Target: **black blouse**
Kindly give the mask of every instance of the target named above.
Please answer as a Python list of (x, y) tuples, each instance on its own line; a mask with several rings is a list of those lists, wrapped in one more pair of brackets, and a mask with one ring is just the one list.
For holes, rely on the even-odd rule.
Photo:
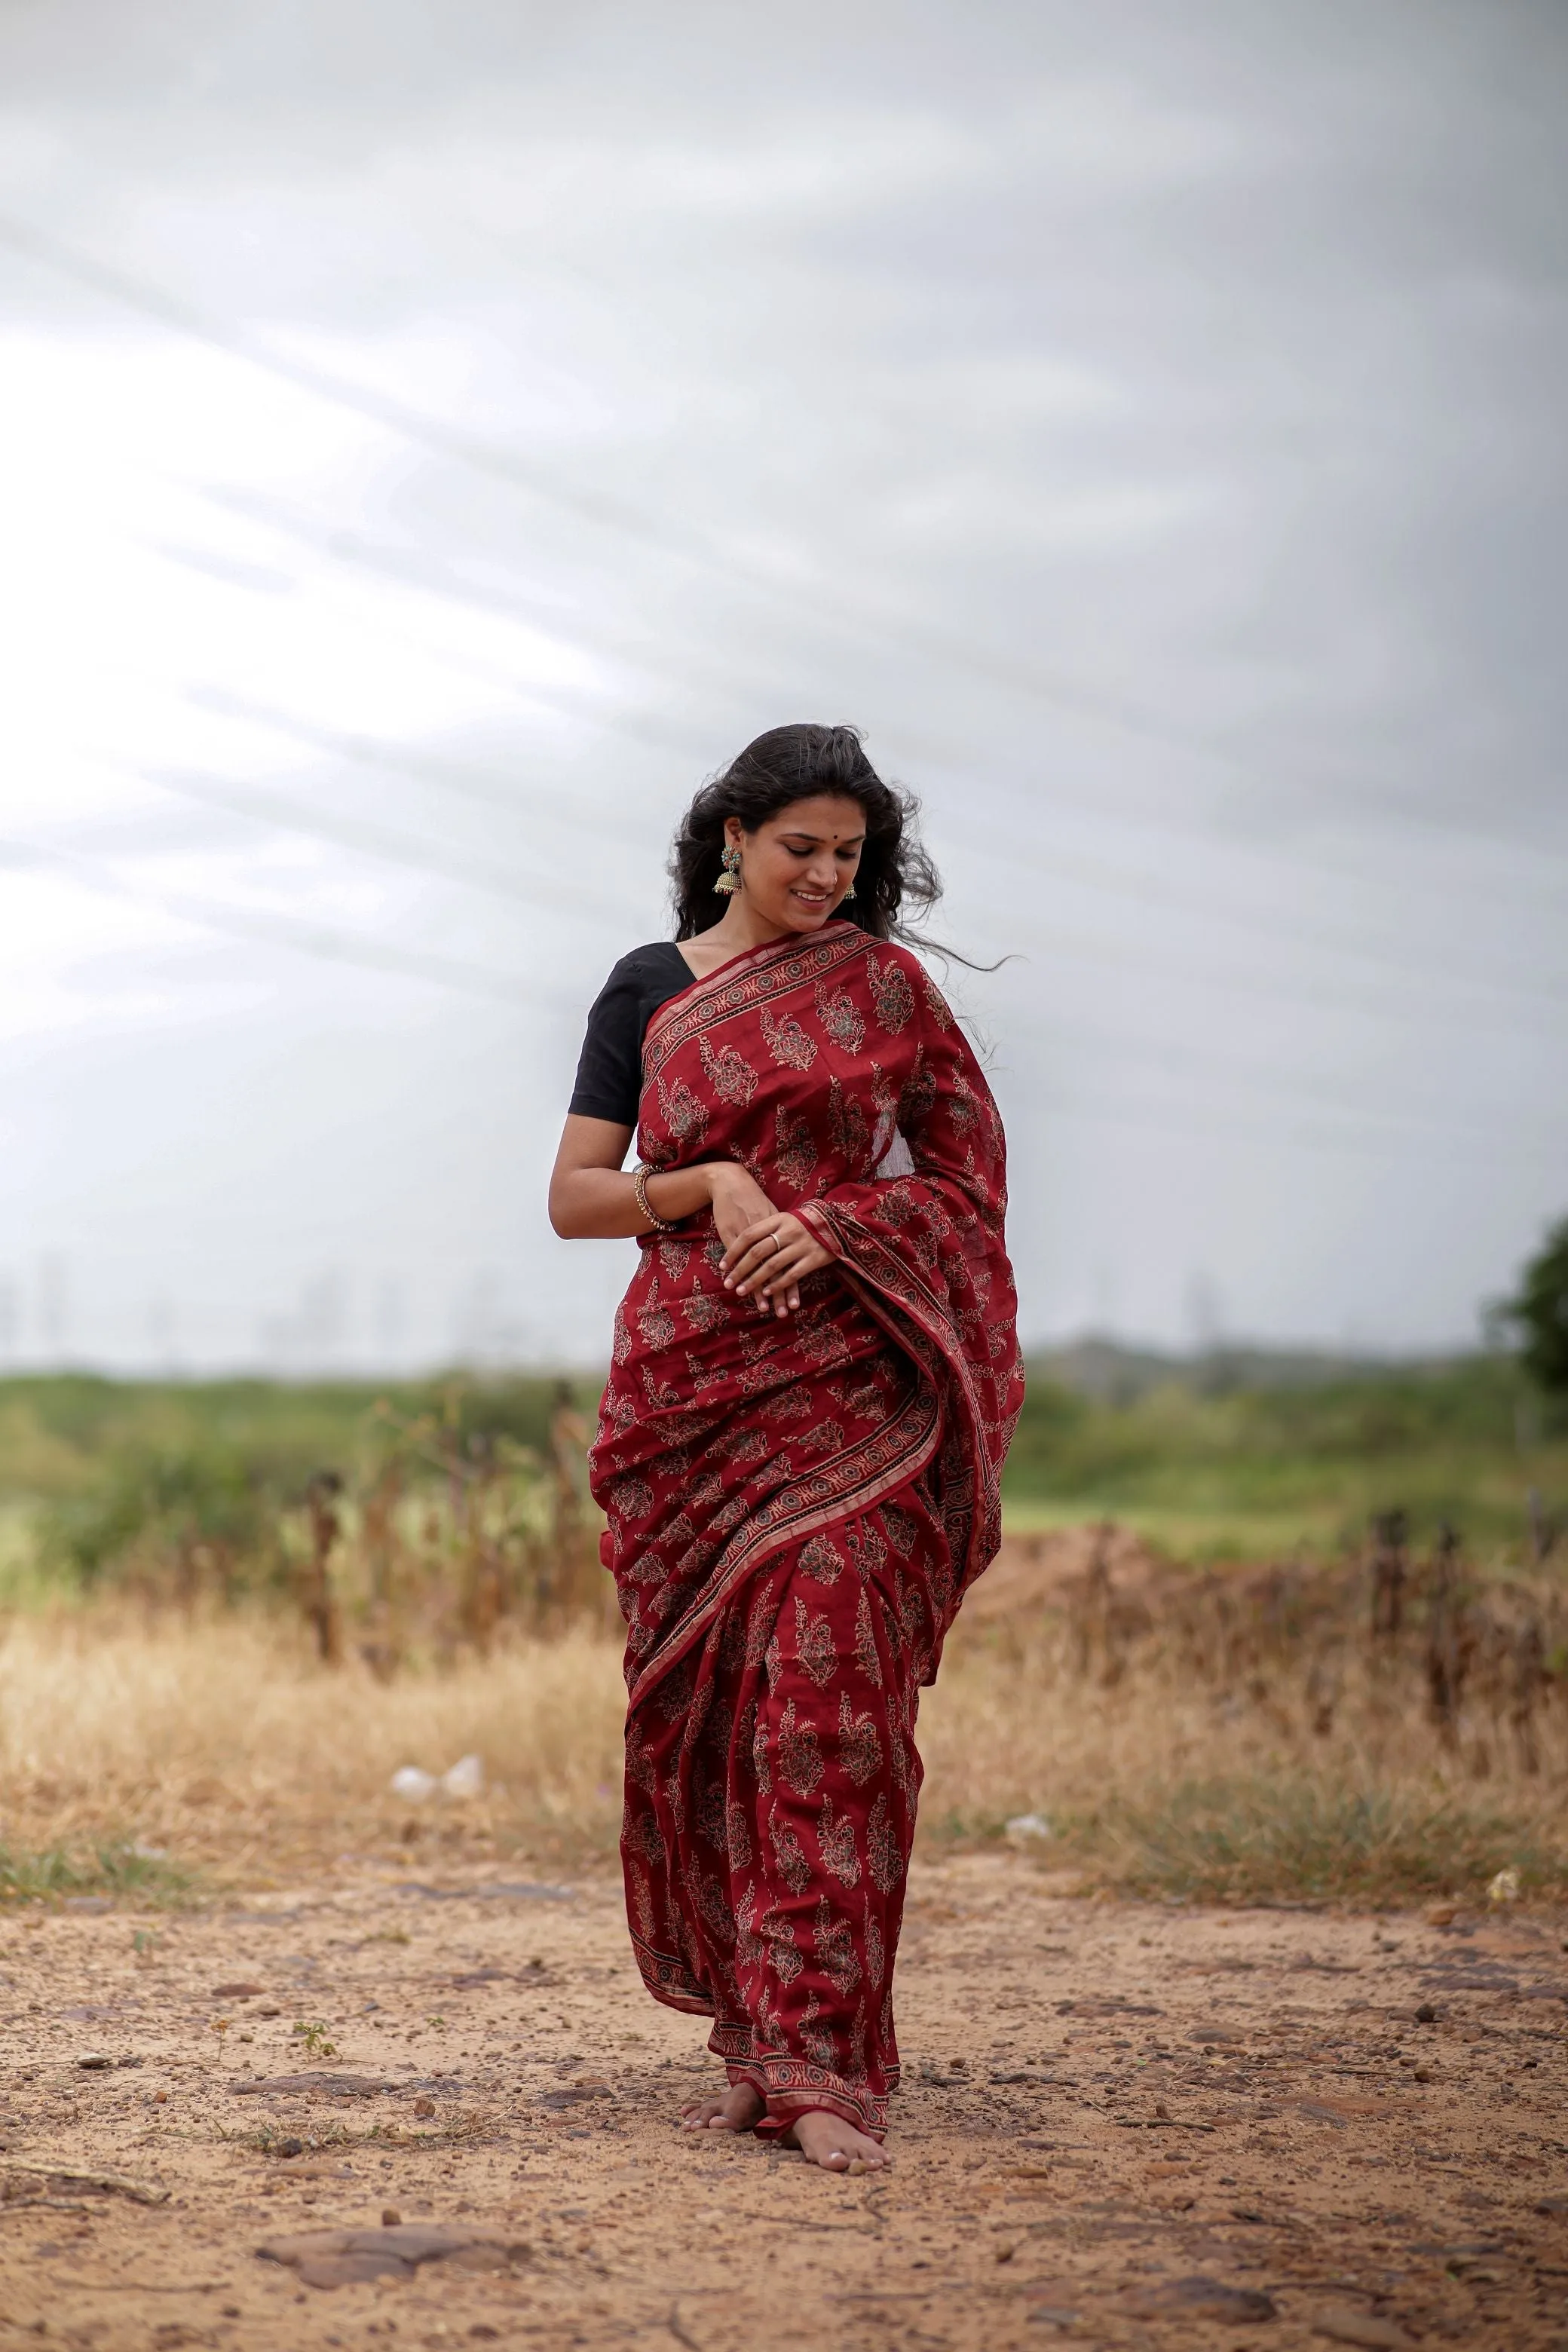
[(636, 1128), (642, 1086), (642, 1044), (650, 1018), (658, 1006), (693, 983), (696, 976), (675, 942), (658, 941), (637, 949), (617, 961), (589, 1013), (569, 1111)]

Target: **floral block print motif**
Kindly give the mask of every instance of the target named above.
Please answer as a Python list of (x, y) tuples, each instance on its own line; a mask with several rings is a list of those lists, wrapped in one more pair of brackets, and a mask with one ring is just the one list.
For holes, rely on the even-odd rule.
[(645, 1243), (622, 1309), (591, 1467), (627, 1634), (627, 1777), (623, 1856), (634, 1941), (648, 1989), (660, 2000), (714, 2018), (712, 2046), (765, 2096), (773, 2128), (808, 2107), (826, 2108), (880, 2134), (897, 2068), (890, 1985), (919, 1783), (914, 1715), (965, 1588), (994, 1556), (999, 1535), (999, 1472), (1022, 1396), (1012, 1278), (1002, 1237), (1005, 1198), (1002, 1129), (983, 1075), (948, 1008), (915, 958), (837, 921), (813, 938), (746, 954), (660, 1007), (646, 1040), (641, 1150), (660, 1168), (722, 1154), (748, 1165), (774, 1202), (810, 1222), (837, 1263), (804, 1282), (802, 1310), (783, 1322), (722, 1288), (722, 1249), (708, 1218)]

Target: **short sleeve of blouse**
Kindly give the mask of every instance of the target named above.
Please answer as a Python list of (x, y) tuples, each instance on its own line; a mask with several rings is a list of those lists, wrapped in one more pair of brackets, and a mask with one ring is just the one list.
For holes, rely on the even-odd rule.
[(642, 1045), (648, 1021), (657, 1006), (691, 982), (692, 973), (674, 943), (665, 941), (635, 951), (616, 963), (590, 1011), (569, 1108), (573, 1114), (595, 1118), (635, 1129), (637, 1122), (642, 1085)]

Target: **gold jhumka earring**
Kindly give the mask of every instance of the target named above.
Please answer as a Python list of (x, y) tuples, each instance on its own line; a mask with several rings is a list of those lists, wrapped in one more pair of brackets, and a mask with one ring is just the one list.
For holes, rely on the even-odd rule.
[(739, 849), (727, 845), (721, 852), (721, 871), (713, 886), (714, 893), (721, 895), (732, 895), (742, 887), (739, 876), (742, 860)]

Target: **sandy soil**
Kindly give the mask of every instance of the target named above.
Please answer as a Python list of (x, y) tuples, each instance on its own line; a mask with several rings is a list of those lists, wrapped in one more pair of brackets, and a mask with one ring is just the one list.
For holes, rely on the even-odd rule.
[[(1025, 1860), (965, 1858), (918, 1868), (899, 1981), (906, 2069), (885, 2176), (833, 2179), (754, 2141), (681, 2135), (672, 2120), (682, 2098), (719, 2078), (694, 2022), (655, 2009), (635, 1981), (612, 1882), (541, 1891), (499, 1871), (423, 1883), (363, 1875), (173, 1919), (78, 1909), (0, 1926), (0, 2345), (40, 2338), (102, 2347), (407, 2346), (491, 2341), (542, 2346), (997, 2347), (1069, 2342), (1128, 2347), (1568, 2346), (1568, 1920), (1366, 1918), (1114, 1906), (1068, 1899)], [(419, 2250), (385, 2215), (480, 2236), (463, 2254), (364, 2283), (315, 2288), (258, 2250), (306, 2231), (365, 2230), (374, 2244)], [(372, 2086), (246, 2090), (248, 2081), (315, 2072)], [(306, 2047), (296, 2021), (322, 2025), (335, 2050)]]

